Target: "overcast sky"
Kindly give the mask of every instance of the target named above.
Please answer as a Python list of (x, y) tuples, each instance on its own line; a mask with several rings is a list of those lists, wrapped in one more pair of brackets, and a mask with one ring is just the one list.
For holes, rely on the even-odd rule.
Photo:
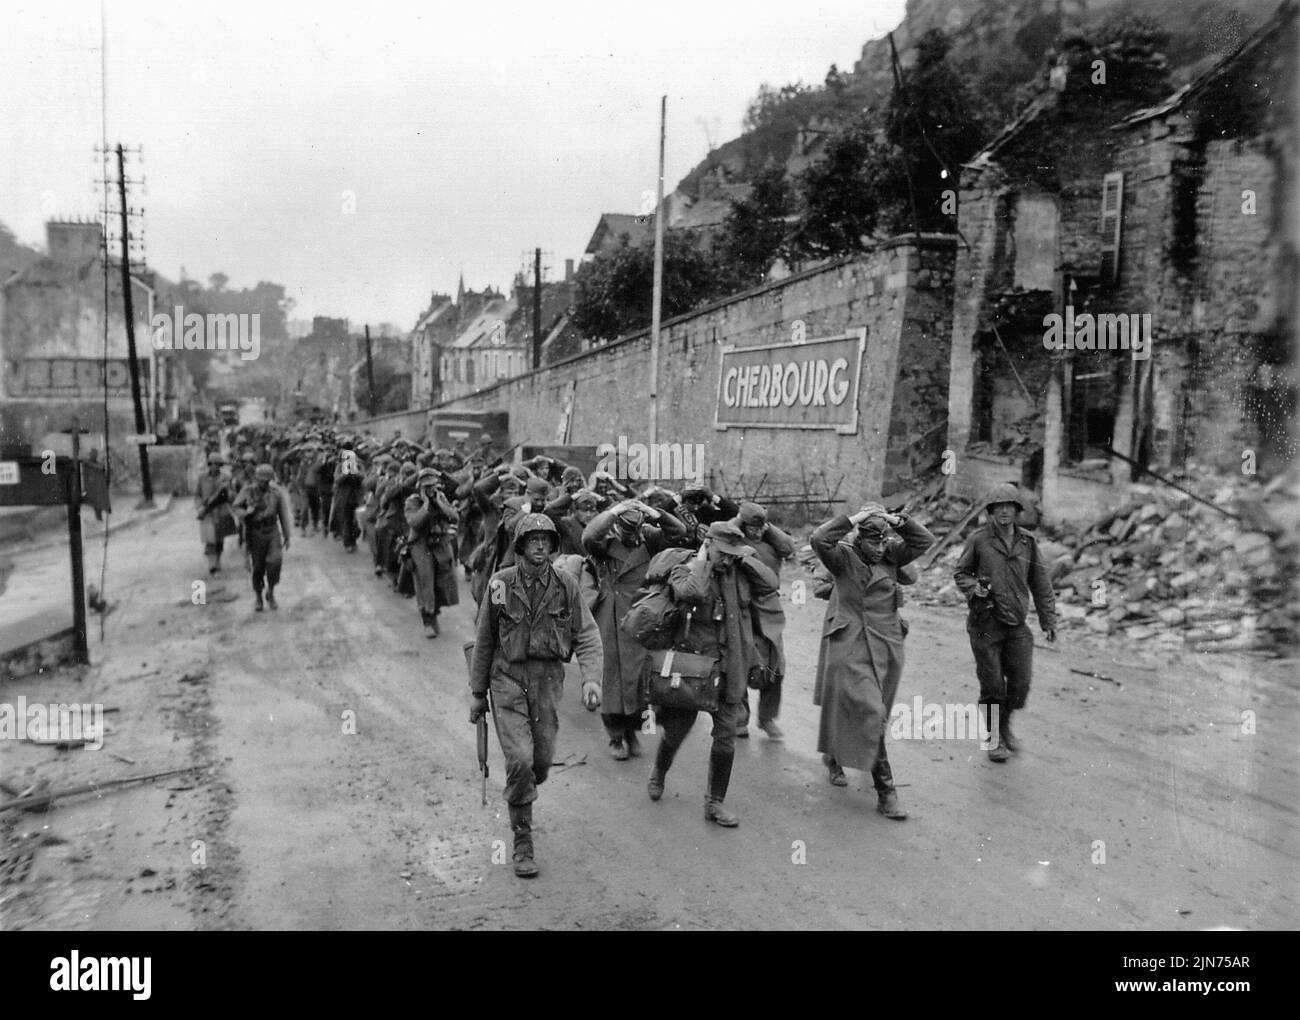
[[(434, 289), (453, 293), (462, 269), (467, 286), (508, 288), (526, 253), (541, 245), (558, 276), (566, 258), (579, 258), (601, 212), (638, 212), (644, 192), (655, 187), (659, 96), (668, 94), (667, 191), (707, 153), (706, 124), (718, 143), (737, 136), (746, 104), (762, 82), (821, 81), (831, 62), (850, 69), (864, 42), (897, 26), (904, 0), (834, 0), (812, 4), (675, 0), (643, 5), (619, 2), (314, 4), (150, 2), (107, 3), (107, 128), (109, 143), (143, 144), (148, 262), (165, 276), (201, 279), (222, 270), (236, 288), (267, 280), (284, 284), (297, 305), (291, 316), (329, 315), (410, 329)], [(44, 219), (94, 214), (101, 124), (100, 3), (0, 0), (0, 218), (22, 241), (44, 247)]]

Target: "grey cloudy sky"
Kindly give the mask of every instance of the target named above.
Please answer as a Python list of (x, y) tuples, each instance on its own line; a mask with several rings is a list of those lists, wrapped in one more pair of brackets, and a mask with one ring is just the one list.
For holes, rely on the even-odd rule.
[[(226, 272), (235, 288), (269, 280), (284, 284), (297, 304), (292, 316), (331, 315), (410, 328), (434, 289), (452, 293), (462, 268), (468, 287), (508, 287), (526, 252), (541, 245), (558, 273), (565, 258), (579, 259), (600, 212), (638, 212), (643, 192), (655, 186), (659, 96), (668, 94), (667, 190), (708, 152), (704, 122), (719, 142), (737, 136), (746, 104), (762, 82), (821, 81), (830, 63), (850, 68), (865, 41), (896, 27), (904, 0), (837, 0), (808, 4), (770, 2), (526, 3), (207, 4), (121, 0), (107, 3), (107, 124), (109, 143), (143, 144), (148, 262), (169, 278)], [(98, 205), (96, 147), (101, 135), (100, 4), (67, 0), (21, 4), (6, 0), (0, 15), (0, 217), (24, 242), (44, 245), (44, 219), (92, 214)]]

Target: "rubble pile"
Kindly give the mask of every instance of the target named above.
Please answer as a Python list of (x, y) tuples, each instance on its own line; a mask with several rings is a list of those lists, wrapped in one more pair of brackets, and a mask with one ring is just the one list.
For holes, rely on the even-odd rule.
[[(1297, 521), (1300, 516), (1300, 486), (1294, 476), (1281, 476), (1265, 487), (1249, 480), (1213, 479), (1212, 507), (1161, 483), (1129, 485), (1122, 503), (1087, 526), (1038, 527), (1039, 550), (1055, 587), (1061, 626), (1150, 643), (1162, 648), (1182, 647), (1205, 651), (1250, 649), (1288, 653), (1294, 649), (1300, 629), (1300, 587), (1297, 583)], [(965, 606), (952, 578), (965, 535), (984, 522), (981, 514), (937, 556), (912, 590), (916, 602)], [(913, 509), (940, 539), (964, 521), (972, 504), (937, 494)], [(1028, 510), (1021, 521), (1033, 528), (1035, 514)], [(1206, 476), (1200, 475), (1194, 487), (1207, 492)]]

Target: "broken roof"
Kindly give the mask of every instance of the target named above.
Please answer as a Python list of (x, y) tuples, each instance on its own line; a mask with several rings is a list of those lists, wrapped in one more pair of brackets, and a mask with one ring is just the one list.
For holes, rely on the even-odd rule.
[[(1140, 122), (1167, 114), (1180, 107), (1190, 98), (1222, 77), (1295, 19), (1300, 5), (1300, 0), (1284, 0), (1276, 12), (1237, 47), (1204, 72), (1157, 104), (1134, 112), (1110, 127), (1119, 130)], [(962, 167), (979, 171), (989, 167), (998, 152), (1047, 112), (1056, 109), (1060, 94), (1049, 87), (1036, 97), (991, 141)]]
[(1290, 22), (1294, 21), (1300, 6), (1300, 0), (1284, 0), (1271, 17), (1237, 47), (1201, 74), (1158, 104), (1137, 111), (1112, 126), (1112, 130), (1120, 130), (1141, 122), (1166, 115), (1181, 107), (1191, 98), (1233, 70), (1236, 66), (1255, 53), (1265, 42), (1287, 28)]

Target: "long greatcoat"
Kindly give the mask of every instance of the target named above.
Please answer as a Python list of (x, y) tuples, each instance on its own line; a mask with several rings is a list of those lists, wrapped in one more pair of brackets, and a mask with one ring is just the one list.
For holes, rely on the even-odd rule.
[(450, 514), (434, 506), (427, 510), (421, 508), (418, 497), (408, 497), (404, 518), (408, 526), (408, 546), (415, 574), (415, 594), (420, 611), (433, 615), (444, 606), (453, 606), (459, 604), (459, 597), (452, 543), (448, 535), (448, 528), (455, 523), (455, 510), (449, 507)]
[(925, 527), (909, 519), (898, 526), (900, 537), (888, 541), (881, 563), (869, 565), (844, 538), (854, 525), (842, 514), (814, 530), (809, 542), (834, 578), (820, 643), (814, 691), (814, 704), (822, 708), (817, 751), (834, 758), (841, 766), (869, 771), (874, 768), (904, 666), (903, 630), (895, 603), (898, 569), (924, 553), (934, 539)]
[(635, 547), (627, 547), (613, 535), (614, 515), (606, 510), (592, 520), (584, 531), (582, 543), (596, 569), (598, 592), (591, 610), (599, 628), (603, 647), (604, 677), (601, 711), (605, 714), (639, 715), (644, 709), (640, 688), (641, 676), (650, 652), (622, 632), (618, 625), (630, 610), (646, 577), (648, 564), (654, 555), (671, 544), (664, 531), (654, 526), (642, 525), (642, 541)]

